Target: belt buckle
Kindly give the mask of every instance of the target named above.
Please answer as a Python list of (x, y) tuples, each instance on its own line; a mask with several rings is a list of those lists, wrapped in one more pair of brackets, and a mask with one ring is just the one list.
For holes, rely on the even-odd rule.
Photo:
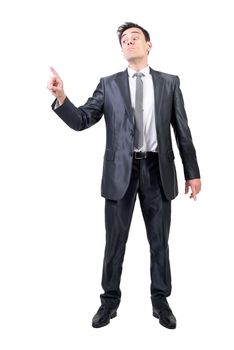
[[(135, 159), (145, 159), (148, 157), (146, 155), (148, 154), (145, 152), (135, 152)], [(139, 158), (138, 156), (139, 154)]]

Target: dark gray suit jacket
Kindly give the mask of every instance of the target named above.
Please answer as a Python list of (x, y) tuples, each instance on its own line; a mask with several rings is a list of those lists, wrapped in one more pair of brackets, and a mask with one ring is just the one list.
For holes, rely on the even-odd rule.
[[(80, 131), (90, 127), (99, 121), (104, 114), (106, 125), (106, 147), (104, 155), (103, 172), (101, 187), (101, 195), (106, 198), (114, 200), (118, 200), (122, 198), (129, 184), (132, 166), (134, 145), (133, 146), (134, 136), (133, 111), (131, 105), (129, 83), (127, 70), (102, 78), (93, 94), (82, 107), (75, 107), (67, 97), (62, 105), (54, 110), (56, 100), (52, 105), (53, 110), (68, 126), (75, 130)], [(177, 179), (171, 137), (171, 125), (173, 127), (184, 170), (185, 179), (191, 179), (200, 177), (196, 154), (187, 120), (182, 94), (179, 86), (180, 84), (179, 77), (150, 69), (154, 85), (156, 128), (158, 144), (159, 166), (162, 185), (165, 195), (168, 200), (174, 199), (178, 193)]]

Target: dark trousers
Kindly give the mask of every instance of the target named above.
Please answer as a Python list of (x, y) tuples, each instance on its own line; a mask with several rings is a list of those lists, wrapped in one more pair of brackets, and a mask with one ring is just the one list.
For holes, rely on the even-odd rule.
[(157, 305), (161, 299), (170, 295), (171, 291), (171, 280), (168, 242), (171, 217), (171, 202), (166, 199), (163, 192), (161, 184), (158, 163), (158, 154), (152, 152), (150, 157), (145, 159), (134, 159), (133, 162), (131, 178), (128, 188), (123, 198), (119, 201), (106, 199), (105, 204), (106, 245), (103, 265), (102, 284), (104, 293), (100, 295), (102, 303), (112, 308), (118, 307), (121, 296), (120, 284), (124, 254), (133, 212), (137, 194), (138, 193), (141, 208), (145, 224), (150, 249), (151, 265), (150, 263), (151, 281), (151, 297), (153, 305)]

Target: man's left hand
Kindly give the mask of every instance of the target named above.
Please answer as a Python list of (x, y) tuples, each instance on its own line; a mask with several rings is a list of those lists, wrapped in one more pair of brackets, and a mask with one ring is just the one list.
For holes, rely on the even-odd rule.
[(189, 191), (189, 187), (190, 188), (192, 192), (191, 191), (190, 198), (193, 198), (195, 200), (197, 199), (196, 195), (200, 192), (201, 188), (201, 181), (198, 177), (198, 179), (191, 179), (186, 181), (185, 184), (185, 193), (186, 195)]

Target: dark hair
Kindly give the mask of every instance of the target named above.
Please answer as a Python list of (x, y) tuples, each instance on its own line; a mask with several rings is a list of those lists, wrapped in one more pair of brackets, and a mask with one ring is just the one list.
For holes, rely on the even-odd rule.
[(121, 41), (122, 35), (124, 31), (130, 28), (139, 28), (143, 33), (147, 42), (150, 41), (150, 37), (149, 32), (139, 25), (135, 23), (131, 22), (125, 22), (123, 25), (119, 26), (119, 27), (117, 31), (118, 36), (120, 45), (121, 45)]

